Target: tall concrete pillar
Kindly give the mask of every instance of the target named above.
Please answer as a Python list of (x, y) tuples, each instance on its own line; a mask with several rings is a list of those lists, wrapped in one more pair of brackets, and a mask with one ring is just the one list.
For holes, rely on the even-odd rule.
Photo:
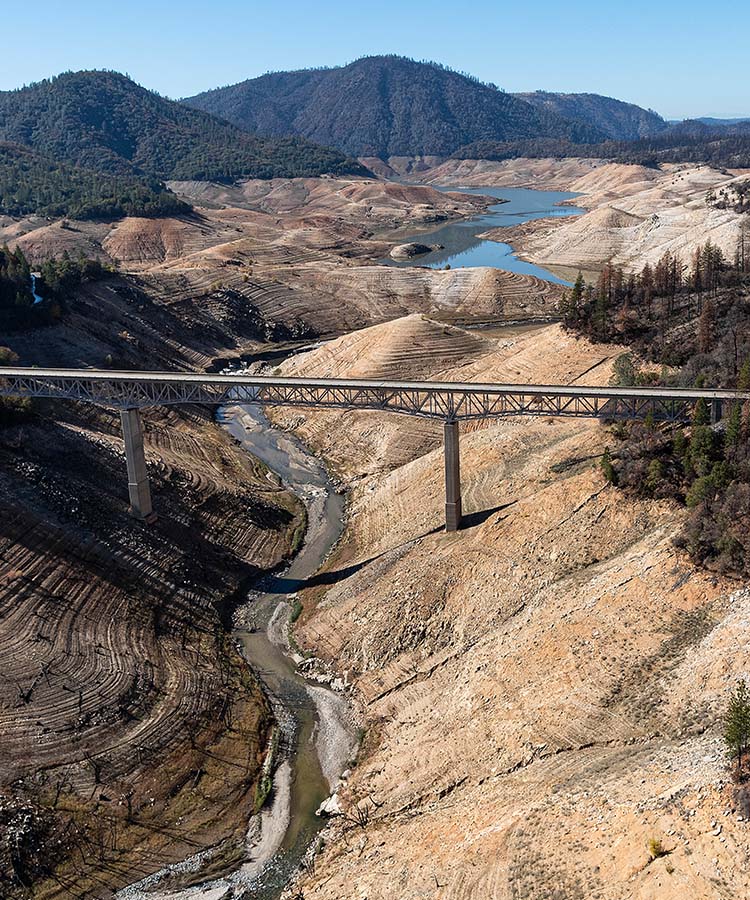
[(152, 504), (144, 450), (143, 433), (140, 411), (136, 409), (126, 409), (121, 411), (121, 417), (124, 439), (128, 478), (128, 485), (131, 515), (151, 523), (156, 519)]
[(461, 504), (459, 443), (459, 426), (457, 421), (446, 421), (444, 425), (445, 490), (445, 532), (454, 532), (460, 527), (462, 515)]
[(721, 419), (723, 414), (722, 405), (722, 399), (713, 399), (711, 402), (710, 412), (711, 420), (711, 424), (717, 424)]

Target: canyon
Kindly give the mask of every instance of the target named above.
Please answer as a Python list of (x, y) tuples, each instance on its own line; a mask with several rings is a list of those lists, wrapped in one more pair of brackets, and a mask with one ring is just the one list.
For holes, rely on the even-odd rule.
[[(633, 499), (606, 483), (598, 461), (612, 437), (600, 423), (543, 418), (466, 425), (461, 436), (466, 527), (452, 536), (442, 532), (442, 456), (439, 424), (375, 412), (273, 410), (268, 418), (321, 458), (347, 501), (343, 534), (319, 574), (302, 584), (292, 635), (307, 670), (338, 682), (363, 737), (355, 765), (343, 778), (320, 847), (287, 891), (288, 898), (512, 898), (741, 897), (749, 891), (747, 816), (734, 800), (718, 723), (728, 690), (748, 664), (744, 643), (750, 593), (736, 580), (698, 569), (671, 541), (685, 513), (671, 501)], [(34, 897), (62, 896), (59, 881), (97, 898), (205, 848), (214, 850), (200, 883), (240, 863), (274, 716), (267, 698), (226, 633), (227, 621), (252, 584), (291, 559), (306, 518), (301, 499), (200, 408), (152, 412), (146, 420), (146, 445), (160, 521), (151, 530), (127, 518), (121, 441), (114, 416), (70, 404), (0, 430), (0, 487), (9, 513), (2, 531), (3, 754), (1, 812), (29, 809), (76, 823), (97, 815), (110, 831), (87, 834), (85, 861), (71, 853)], [(447, 160), (413, 168), (406, 182), (351, 175), (215, 183), (171, 180), (168, 187), (195, 207), (191, 215), (84, 222), (27, 217), (0, 217), (0, 241), (36, 260), (82, 252), (112, 267), (106, 278), (84, 286), (59, 324), (2, 337), (24, 364), (199, 370), (243, 366), (284, 375), (557, 384), (607, 384), (625, 347), (577, 338), (555, 321), (566, 285), (494, 268), (399, 268), (379, 264), (394, 247), (486, 210), (495, 198), (459, 192), (458, 188), (520, 187), (573, 192), (583, 215), (531, 221), (485, 234), (568, 280), (612, 260), (633, 269), (669, 250), (686, 257), (708, 237), (730, 255), (741, 230), (741, 215), (705, 201), (749, 174), (689, 165), (646, 167), (583, 159)], [(173, 896), (201, 896), (202, 889), (175, 883)], [(651, 840), (662, 842), (665, 854), (651, 859)], [(39, 831), (56, 841), (56, 825)]]

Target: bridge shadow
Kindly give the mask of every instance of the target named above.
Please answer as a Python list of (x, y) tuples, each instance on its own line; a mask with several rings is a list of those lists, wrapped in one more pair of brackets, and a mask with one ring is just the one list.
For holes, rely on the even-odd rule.
[[(322, 586), (329, 587), (347, 579), (385, 555), (397, 551), (406, 545), (425, 537), (443, 532), (445, 526), (441, 524), (418, 535), (401, 545), (361, 561), (333, 570), (323, 571), (306, 578), (291, 578), (281, 574), (269, 574), (257, 588), (264, 593), (279, 595), (292, 594), (304, 589)], [(467, 530), (481, 525), (495, 514), (502, 511), (515, 504), (517, 499), (504, 504), (467, 514), (462, 517), (461, 530)]]
[(495, 514), (504, 510), (512, 506), (519, 501), (513, 500), (488, 509), (476, 511), (472, 513), (463, 515), (461, 522), (461, 530), (475, 527), (482, 524)]
[(308, 578), (291, 578), (281, 574), (277, 575), (271, 574), (263, 580), (258, 589), (264, 593), (283, 595), (295, 593), (303, 589), (319, 586), (331, 586), (352, 576), (365, 567), (378, 560), (384, 554), (378, 554), (370, 558), (336, 570), (320, 572)]

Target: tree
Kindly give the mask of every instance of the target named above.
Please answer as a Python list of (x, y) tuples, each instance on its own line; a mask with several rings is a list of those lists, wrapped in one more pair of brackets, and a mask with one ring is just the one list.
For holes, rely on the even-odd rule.
[(742, 435), (742, 406), (739, 402), (735, 402), (731, 406), (727, 421), (725, 435), (725, 442), (728, 448), (735, 449), (739, 446)]
[(638, 370), (631, 353), (623, 353), (616, 358), (613, 364), (613, 382), (619, 386), (632, 386), (636, 384)]
[(653, 459), (649, 465), (644, 487), (647, 492), (652, 496), (656, 496), (662, 484), (665, 474), (664, 464), (658, 459)]
[(710, 420), (710, 415), (707, 403), (702, 397), (696, 402), (693, 414), (692, 423), (695, 426), (703, 426), (709, 424)]
[(609, 447), (606, 447), (600, 462), (601, 467), (605, 477), (610, 484), (617, 485), (617, 474), (612, 463)]
[(704, 304), (699, 318), (698, 331), (698, 346), (699, 352), (704, 354), (709, 352), (712, 348), (713, 344), (714, 322), (715, 317), (713, 304), (711, 300), (707, 300)]
[(750, 390), (750, 356), (743, 363), (738, 374), (737, 385), (738, 390), (742, 390), (745, 391)]
[(570, 293), (565, 292), (560, 302), (560, 312), (562, 316), (564, 325), (568, 327), (574, 326), (580, 322), (584, 300), (584, 295), (586, 284), (582, 273), (580, 270)]
[(741, 770), (742, 754), (747, 750), (750, 739), (750, 698), (745, 680), (741, 678), (730, 698), (724, 721), (724, 739), (731, 754), (736, 756), (739, 776)]

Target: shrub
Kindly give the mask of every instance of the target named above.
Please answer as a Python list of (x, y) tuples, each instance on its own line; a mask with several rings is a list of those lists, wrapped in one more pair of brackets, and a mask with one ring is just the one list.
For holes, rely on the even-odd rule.
[(600, 465), (607, 481), (613, 485), (617, 485), (618, 479), (617, 474), (612, 463), (609, 447), (606, 447), (603, 455), (600, 461)]
[(653, 860), (667, 855), (668, 851), (664, 849), (661, 840), (656, 838), (651, 838), (648, 842), (648, 848), (651, 859)]

